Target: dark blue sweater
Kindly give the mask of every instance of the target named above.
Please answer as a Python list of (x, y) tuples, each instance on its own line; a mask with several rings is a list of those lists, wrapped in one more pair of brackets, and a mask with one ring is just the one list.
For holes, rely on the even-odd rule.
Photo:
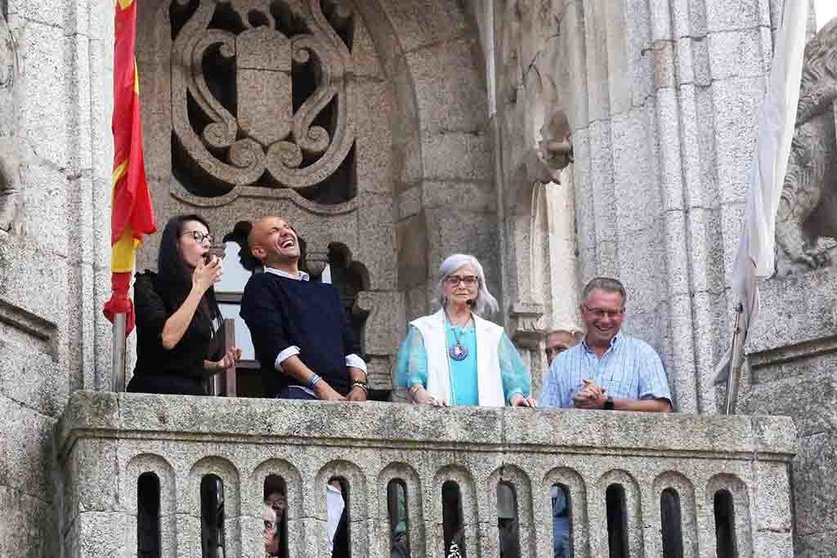
[(275, 360), (280, 352), (294, 345), (300, 348), (299, 357), (305, 365), (324, 379), (338, 392), (345, 395), (349, 388), (349, 378), (344, 356), (351, 354), (361, 355), (360, 347), (354, 337), (349, 320), (341, 305), (339, 293), (333, 285), (290, 279), (267, 272), (253, 275), (248, 281), (243, 293), (240, 314), (249, 328), (267, 394), (274, 395), (288, 385), (298, 383), (287, 375), (275, 370)]

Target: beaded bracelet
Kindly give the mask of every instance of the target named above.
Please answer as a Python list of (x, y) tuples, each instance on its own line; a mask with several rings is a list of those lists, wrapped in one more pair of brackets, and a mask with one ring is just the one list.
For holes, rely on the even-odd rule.
[(368, 387), (366, 382), (360, 381), (353, 381), (351, 382), (351, 386), (352, 388), (357, 387), (359, 387), (364, 390), (364, 392), (368, 393)]

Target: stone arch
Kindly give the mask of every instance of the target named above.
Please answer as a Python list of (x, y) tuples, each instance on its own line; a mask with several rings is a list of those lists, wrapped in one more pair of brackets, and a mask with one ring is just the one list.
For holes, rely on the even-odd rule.
[[(300, 230), (310, 252), (326, 253), (330, 243), (344, 243), (356, 260), (365, 263), (371, 294), (365, 295), (359, 308), (370, 313), (364, 332), (371, 380), (381, 378), (375, 389), (390, 389), (389, 373), (407, 318), (423, 314), (429, 309), (429, 279), (437, 262), (452, 251), (473, 251), (485, 265), (492, 290), (499, 292), (500, 258), (497, 250), (496, 199), (484, 82), (474, 26), (460, 3), (447, 0), (357, 0), (352, 3), (360, 23), (355, 39), (362, 42), (363, 56), (357, 55), (351, 80), (365, 92), (352, 98), (359, 128), (355, 135), (356, 194), (352, 199), (332, 205), (315, 204), (292, 189), (243, 185), (215, 198), (200, 198), (172, 184), (171, 122), (172, 102), (171, 74), (173, 44), (168, 22), (168, 8), (174, 0), (150, 0), (139, 5), (137, 54), (143, 110), (147, 172), (157, 215), (160, 219), (198, 207), (215, 232), (230, 230), (234, 222), (271, 213), (284, 215)], [(160, 236), (150, 236), (139, 253), (137, 267), (153, 267)]]
[(250, 486), (252, 490), (251, 496), (242, 508), (248, 514), (260, 517), (264, 483), (268, 475), (276, 475), (284, 480), (286, 488), (287, 508), (286, 512), (288, 541), (288, 556), (297, 556), (303, 554), (303, 521), (304, 517), (303, 506), (303, 483), (300, 473), (294, 465), (282, 459), (269, 459), (258, 464), (251, 475)]
[[(377, 482), (378, 504), (378, 519), (381, 526), (379, 533), (386, 533), (389, 519), (387, 505), (388, 501), (387, 490), (389, 482), (396, 479), (404, 481), (406, 487), (408, 508), (407, 512), (410, 548), (412, 554), (418, 556), (426, 555), (425, 539), (426, 535), (423, 508), (424, 493), (421, 480), (418, 473), (411, 465), (401, 462), (391, 462), (379, 473)], [(379, 540), (380, 552), (382, 556), (389, 554), (389, 539), (385, 536)]]
[(610, 485), (617, 484), (623, 487), (625, 495), (625, 507), (628, 515), (627, 523), (629, 555), (643, 556), (643, 546), (642, 529), (643, 521), (640, 490), (639, 485), (633, 475), (624, 470), (615, 469), (606, 472), (597, 480), (594, 495), (588, 503), (590, 518), (591, 537), (590, 542), (592, 556), (607, 555), (609, 546), (605, 498), (607, 489)]
[[(735, 539), (739, 555), (743, 558), (753, 557), (752, 526), (752, 521), (750, 509), (750, 497), (748, 488), (745, 482), (736, 475), (728, 473), (721, 473), (712, 477), (707, 481), (703, 504), (710, 515), (710, 525), (714, 533), (715, 522), (713, 518), (714, 504), (714, 495), (721, 490), (727, 490), (732, 496), (735, 514)], [(714, 535), (711, 542), (711, 548), (714, 548)]]
[[(573, 547), (575, 556), (587, 556), (589, 552), (589, 538), (588, 501), (586, 484), (583, 477), (574, 469), (564, 466), (560, 466), (552, 469), (545, 474), (541, 486), (549, 488), (556, 484), (561, 484), (568, 487), (570, 493), (572, 521)], [(550, 495), (548, 489), (536, 498), (543, 498), (544, 505), (547, 509), (551, 508)], [(551, 512), (548, 518), (551, 525)]]
[(177, 484), (175, 472), (168, 460), (158, 454), (142, 453), (131, 458), (125, 466), (125, 474), (122, 479), (121, 488), (122, 500), (125, 504), (127, 512), (127, 521), (125, 537), (127, 548), (137, 549), (137, 512), (138, 508), (137, 493), (137, 483), (140, 476), (145, 473), (152, 473), (158, 477), (160, 488), (160, 508), (159, 512), (160, 526), (161, 551), (163, 556), (175, 556), (177, 545), (176, 512), (177, 508)]
[(364, 556), (369, 548), (369, 537), (366, 524), (369, 492), (367, 488), (367, 480), (365, 474), (358, 465), (344, 460), (335, 460), (324, 464), (316, 474), (313, 490), (315, 500), (313, 506), (305, 509), (315, 510), (315, 517), (327, 519), (325, 487), (329, 480), (335, 477), (343, 478), (347, 481), (349, 488), (349, 515), (351, 556)]
[(519, 529), (520, 552), (524, 555), (528, 552), (535, 553), (535, 527), (533, 506), (534, 498), (531, 481), (527, 473), (515, 465), (503, 464), (489, 475), (485, 488), (488, 499), (488, 509), (484, 515), (490, 518), (498, 518), (497, 485), (502, 482), (507, 483), (513, 487), (517, 506), (517, 517)]
[(681, 521), (681, 528), (683, 539), (683, 551), (686, 558), (698, 556), (698, 538), (695, 493), (694, 487), (691, 481), (681, 473), (671, 470), (660, 473), (654, 480), (652, 486), (652, 500), (653, 498), (651, 517), (645, 519), (656, 527), (653, 531), (655, 535), (653, 544), (659, 545), (659, 552), (654, 553), (655, 547), (649, 548), (649, 553), (662, 555), (662, 544), (656, 534), (662, 530), (661, 519), (660, 499), (663, 491), (670, 488), (676, 491), (680, 499)]
[[(190, 523), (190, 529), (197, 527), (197, 532), (190, 533), (193, 537), (185, 537), (200, 544), (201, 494), (201, 485), (203, 478), (207, 475), (215, 475), (223, 481), (224, 497), (224, 518), (225, 544), (226, 552), (231, 555), (241, 555), (240, 519), (241, 515), (241, 502), (240, 498), (241, 488), (239, 470), (233, 463), (224, 457), (216, 456), (208, 456), (200, 459), (192, 466), (188, 474), (187, 489), (181, 496), (179, 500), (178, 512), (187, 514), (196, 520)], [(200, 554), (200, 548), (188, 550), (188, 555), (195, 555), (195, 550)], [(178, 555), (183, 554), (179, 549)]]
[(430, 554), (434, 555), (444, 547), (443, 524), (442, 487), (445, 482), (452, 481), (459, 486), (463, 516), (464, 538), (468, 554), (476, 554), (479, 546), (478, 527), (478, 496), (473, 477), (467, 469), (457, 464), (449, 464), (439, 469), (434, 476), (429, 507), (425, 512), (425, 521), (432, 527), (426, 544), (430, 550)]

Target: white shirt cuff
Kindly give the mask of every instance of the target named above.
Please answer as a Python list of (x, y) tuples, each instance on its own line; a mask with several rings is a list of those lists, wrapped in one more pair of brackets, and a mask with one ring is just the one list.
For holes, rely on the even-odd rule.
[(366, 364), (362, 358), (355, 354), (350, 354), (345, 357), (345, 363), (347, 367), (352, 367), (357, 368), (361, 370), (365, 373), (367, 373), (367, 369)]
[(281, 362), (292, 356), (299, 355), (301, 351), (298, 346), (290, 346), (279, 353), (276, 358), (274, 365), (277, 371), (282, 371)]

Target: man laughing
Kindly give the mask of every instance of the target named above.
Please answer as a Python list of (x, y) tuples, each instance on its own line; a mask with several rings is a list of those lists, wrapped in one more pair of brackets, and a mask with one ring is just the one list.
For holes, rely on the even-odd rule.
[(621, 332), (625, 312), (626, 292), (619, 280), (605, 277), (598, 277), (591, 280), (583, 290), (580, 312), (587, 331), (581, 343), (563, 352), (554, 359), (544, 379), (542, 407), (574, 407), (584, 409), (625, 410), (630, 411), (667, 412), (672, 410), (670, 390), (661, 360), (652, 347), (643, 341), (629, 336)]
[(248, 236), (249, 251), (264, 265), (264, 273), (256, 274), (249, 279), (243, 294), (240, 312), (250, 331), (266, 391), (270, 395), (278, 398), (365, 401), (367, 395), (366, 368), (348, 318), (341, 304), (338, 291), (332, 285), (310, 282), (308, 274), (299, 269), (300, 249), (297, 233), (286, 220), (274, 216), (262, 218), (254, 224)]

